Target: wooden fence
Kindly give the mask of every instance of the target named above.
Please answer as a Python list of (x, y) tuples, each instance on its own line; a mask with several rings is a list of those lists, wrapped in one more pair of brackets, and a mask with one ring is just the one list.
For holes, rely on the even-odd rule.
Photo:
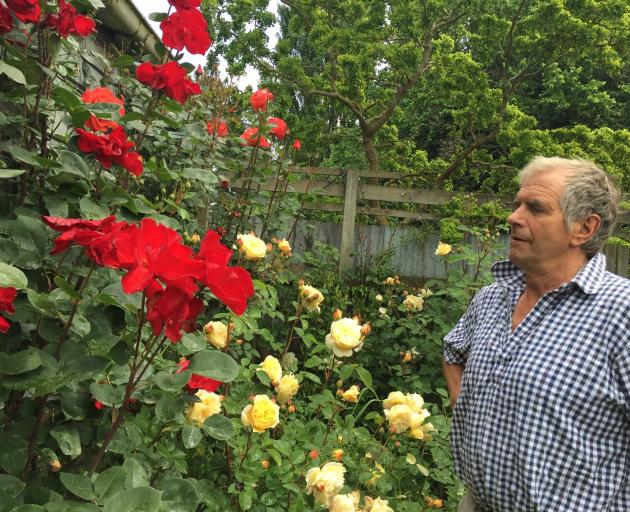
[[(357, 224), (357, 214), (375, 216), (437, 220), (441, 217), (434, 213), (422, 211), (425, 206), (443, 205), (451, 201), (457, 193), (438, 190), (427, 190), (391, 185), (414, 176), (392, 172), (329, 168), (293, 167), (290, 173), (302, 175), (302, 179), (295, 181), (273, 178), (250, 185), (254, 189), (261, 191), (285, 191), (305, 195), (302, 208), (343, 213), (343, 221), (341, 225), (330, 223), (318, 223), (310, 234), (304, 229), (305, 223), (298, 222), (298, 229), (293, 230), (292, 244), (296, 250), (311, 248), (315, 241), (322, 241), (340, 249), (340, 272), (346, 271), (368, 254), (377, 254), (391, 248), (394, 253), (394, 262), (400, 270), (401, 275), (425, 278), (444, 276), (442, 262), (433, 255), (437, 241), (437, 235), (421, 241), (415, 239), (412, 228), (374, 225), (364, 226)], [(629, 248), (610, 244), (605, 247), (608, 269), (620, 275), (628, 276)], [(510, 204), (514, 197), (485, 194), (471, 194), (472, 198), (478, 203), (499, 200), (505, 204)], [(376, 207), (365, 203), (374, 201), (389, 203), (405, 203), (416, 207), (412, 210)], [(343, 198), (343, 202), (333, 204), (316, 201), (318, 196)], [(630, 224), (630, 211), (622, 211), (618, 217), (619, 224)], [(237, 180), (231, 184), (236, 188), (243, 187), (243, 180)], [(508, 239), (504, 238), (505, 251), (497, 256), (502, 257), (507, 253)], [(385, 180), (385, 184), (375, 183)]]

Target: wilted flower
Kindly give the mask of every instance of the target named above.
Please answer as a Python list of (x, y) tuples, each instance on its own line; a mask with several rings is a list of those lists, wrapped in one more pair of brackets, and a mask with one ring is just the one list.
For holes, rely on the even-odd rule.
[(357, 385), (352, 385), (350, 388), (343, 392), (342, 393), (342, 399), (345, 401), (353, 403), (357, 403), (358, 401), (358, 397), (360, 393), (360, 391)]
[(422, 310), (423, 308), (424, 301), (422, 297), (414, 295), (408, 295), (403, 302), (408, 311), (413, 311), (418, 312)]
[(301, 303), (309, 312), (320, 312), (320, 304), (323, 302), (324, 298), (323, 294), (315, 288), (309, 285), (301, 284), (299, 287), (299, 295)]
[(282, 376), (275, 388), (277, 394), (277, 398), (280, 403), (285, 403), (294, 397), (299, 388), (299, 384), (296, 378), (293, 374), (287, 374), (289, 375)]
[(326, 337), (326, 344), (328, 348), (332, 350), (337, 357), (348, 357), (352, 355), (353, 351), (357, 351), (361, 349), (363, 344), (363, 336), (361, 332), (362, 327), (356, 319), (348, 318), (342, 318), (331, 323), (330, 333)]
[[(367, 485), (372, 486), (376, 484), (377, 480), (381, 478), (385, 473), (385, 471), (383, 467), (377, 462), (375, 462), (375, 466), (373, 470), (371, 472), (371, 478), (367, 481)], [(367, 454), (366, 453), (366, 457), (370, 455), (369, 459), (370, 457), (371, 459), (371, 454)]]
[(193, 403), (189, 408), (186, 417), (189, 422), (197, 424), (203, 424), (206, 419), (211, 416), (220, 413), (221, 409), (221, 397), (214, 393), (210, 393), (202, 389), (200, 389), (194, 394), (202, 401)]
[(373, 499), (370, 497), (365, 497), (366, 511), (369, 512), (394, 512), (392, 508), (389, 505), (387, 500), (383, 500), (380, 498)]
[(339, 493), (343, 486), (345, 481), (344, 475), (346, 471), (345, 467), (339, 462), (328, 462), (322, 468), (316, 467), (309, 469), (305, 477), (307, 485), (306, 490), (308, 494), (313, 494), (316, 502), (321, 505), (330, 506), (333, 497)]
[(241, 413), (241, 422), (247, 428), (252, 427), (253, 431), (259, 433), (264, 432), (265, 430), (274, 428), (279, 422), (279, 406), (273, 402), (267, 395), (256, 395), (254, 398), (254, 403), (246, 406)]
[(237, 234), (237, 244), (239, 248), (239, 252), (243, 255), (245, 259), (254, 261), (259, 260), (265, 257), (267, 250), (267, 244), (253, 233), (245, 234)]
[(329, 512), (356, 512), (357, 510), (358, 501), (355, 497), (350, 494), (337, 494), (332, 498), (329, 509)]
[(429, 422), (418, 426), (413, 427), (410, 431), (410, 436), (416, 439), (428, 441), (431, 441), (433, 437), (432, 436), (431, 432), (434, 432), (436, 430), (433, 425)]
[(218, 349), (222, 349), (226, 347), (228, 342), (228, 327), (221, 322), (215, 321), (211, 321), (206, 324), (203, 329), (206, 339), (210, 343)]
[(278, 383), (282, 376), (282, 368), (280, 363), (277, 358), (270, 355), (268, 355), (265, 359), (260, 365), (263, 371), (267, 374), (271, 381), (274, 385)]
[(269, 468), (270, 464), (269, 460), (264, 459), (260, 461), (261, 466), (263, 470), (267, 470)]
[(341, 461), (343, 457), (344, 453), (343, 449), (337, 449), (332, 452), (332, 458), (337, 461)]
[(449, 254), (452, 250), (452, 246), (448, 244), (443, 243), (440, 241), (436, 249), (435, 254), (437, 256), (445, 256)]

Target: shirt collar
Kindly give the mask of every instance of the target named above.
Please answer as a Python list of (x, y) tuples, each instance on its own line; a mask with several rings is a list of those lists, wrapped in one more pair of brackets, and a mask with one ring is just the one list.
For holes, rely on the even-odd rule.
[[(578, 286), (585, 294), (593, 294), (597, 292), (601, 284), (602, 279), (606, 270), (606, 259), (603, 253), (597, 253), (582, 267), (570, 282), (562, 287), (566, 287), (571, 283)], [(509, 260), (503, 260), (493, 264), (491, 268), (492, 273), (497, 283), (508, 288), (519, 287), (523, 286), (525, 279), (525, 272), (520, 269)]]

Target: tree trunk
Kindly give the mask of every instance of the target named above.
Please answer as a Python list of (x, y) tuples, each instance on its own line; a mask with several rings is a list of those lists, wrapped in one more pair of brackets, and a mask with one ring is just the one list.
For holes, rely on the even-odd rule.
[[(373, 139), (374, 135), (366, 133), (364, 131), (362, 135), (362, 143), (365, 154), (368, 161), (368, 167), (369, 171), (380, 171), (380, 162), (378, 154), (374, 146)], [(390, 225), (386, 216), (377, 216), (376, 219), (379, 225), (385, 226)], [(381, 208), (379, 201), (374, 200), (370, 200), (367, 204), (371, 207)], [(378, 184), (378, 178), (369, 178), (367, 183), (374, 184)]]

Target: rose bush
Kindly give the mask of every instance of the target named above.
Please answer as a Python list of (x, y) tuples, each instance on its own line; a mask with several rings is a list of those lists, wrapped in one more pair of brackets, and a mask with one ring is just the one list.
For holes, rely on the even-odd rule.
[[(291, 158), (301, 143), (288, 140), (289, 126), (274, 109), (272, 92), (265, 88), (244, 99), (203, 71), (190, 78), (192, 69), (163, 53), (159, 62), (122, 54), (113, 61), (107, 88), (92, 82), (77, 90), (61, 77), (72, 76), (76, 65), (62, 56), (76, 51), (78, 37), (89, 37), (89, 13), (76, 10), (99, 2), (53, 3), (44, 7), (51, 23), (41, 23), (40, 3), (23, 0), (0, 5), (3, 77), (0, 100), (8, 109), (0, 118), (0, 212), (0, 420), (0, 510), (93, 511), (162, 510), (319, 510), (323, 504), (337, 510), (421, 510), (442, 500), (454, 508), (460, 487), (453, 478), (447, 447), (447, 401), (438, 375), (440, 338), (484, 275), (429, 285), (431, 289), (405, 291), (399, 279), (379, 275), (363, 286), (350, 286), (336, 278), (334, 251), (322, 247), (317, 254), (293, 255), (280, 219), (295, 216), (301, 206), (282, 192), (274, 196), (238, 191), (232, 184), (245, 184), (266, 175), (286, 179)], [(168, 46), (206, 45), (203, 22), (187, 26), (193, 34), (172, 34), (163, 41)], [(199, 1), (171, 0), (178, 11), (199, 19)], [(456, 266), (462, 255), (456, 248), (444, 256), (444, 264)], [(228, 124), (237, 131), (248, 137), (229, 135)]]

